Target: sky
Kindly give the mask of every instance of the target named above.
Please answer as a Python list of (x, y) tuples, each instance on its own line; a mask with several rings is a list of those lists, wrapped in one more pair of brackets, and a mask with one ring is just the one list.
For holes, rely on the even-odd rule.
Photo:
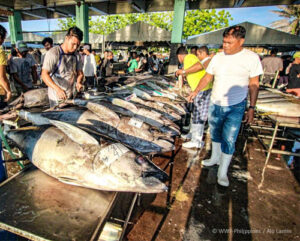
[[(231, 16), (233, 17), (233, 21), (230, 21), (230, 25), (237, 24), (246, 21), (254, 23), (265, 26), (269, 26), (271, 22), (275, 21), (280, 19), (277, 14), (271, 12), (271, 10), (275, 10), (279, 9), (275, 6), (268, 7), (262, 7), (240, 8), (236, 8), (224, 9), (230, 12)], [(44, 20), (26, 21), (22, 21), (22, 31), (51, 31), (59, 29), (57, 19), (52, 19), (50, 20)], [(3, 26), (9, 31), (8, 23), (3, 23)]]

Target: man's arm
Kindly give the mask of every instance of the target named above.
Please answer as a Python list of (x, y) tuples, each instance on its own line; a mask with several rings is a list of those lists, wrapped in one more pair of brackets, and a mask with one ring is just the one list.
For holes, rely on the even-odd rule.
[[(197, 62), (197, 63), (190, 67), (191, 68), (185, 69), (184, 68), (185, 74), (186, 75), (197, 72), (204, 69), (203, 65), (199, 62)], [(183, 75), (183, 69), (180, 69), (176, 71), (176, 75), (178, 76), (179, 75)]]
[(92, 63), (94, 70), (94, 76), (97, 77), (97, 67), (96, 60), (94, 55), (91, 56), (93, 56), (92, 59)]
[[(259, 76), (255, 76), (255, 77), (250, 78), (249, 85), (249, 90), (250, 102), (250, 106), (255, 106), (256, 104), (259, 88)], [(254, 119), (254, 110), (253, 108), (249, 108), (245, 117), (245, 121), (247, 125), (248, 124), (252, 123)]]
[(187, 98), (188, 102), (192, 102), (193, 100), (201, 90), (207, 86), (207, 84), (213, 80), (213, 75), (206, 73), (202, 79), (200, 81), (197, 86), (195, 90), (191, 92), (189, 96)]
[(38, 77), (37, 76), (37, 69), (36, 65), (33, 65), (31, 68), (31, 73), (33, 81), (33, 84), (36, 84), (37, 82)]
[(78, 70), (77, 73), (77, 75), (76, 88), (79, 93), (83, 87), (82, 81), (84, 76), (83, 73), (83, 71), (82, 70)]
[(62, 89), (57, 85), (56, 85), (50, 76), (50, 74), (48, 70), (44, 69), (42, 69), (42, 76), (41, 74), (42, 79), (47, 86), (55, 90), (55, 91), (57, 95), (60, 99), (67, 99), (67, 97), (65, 91)]
[(4, 65), (0, 65), (0, 85), (2, 86), (6, 93), (6, 96), (5, 101), (7, 102), (11, 97), (11, 92), (9, 83), (7, 79), (6, 72), (6, 66)]
[(206, 61), (205, 62), (203, 65), (206, 70), (208, 66), (211, 61), (211, 59), (209, 59)]
[(280, 57), (279, 59), (280, 59), (279, 67), (279, 71), (282, 71), (283, 69), (283, 61)]
[(12, 75), (15, 81), (21, 86), (22, 86), (23, 89), (27, 91), (28, 89), (28, 87), (22, 82), (17, 73), (12, 73)]

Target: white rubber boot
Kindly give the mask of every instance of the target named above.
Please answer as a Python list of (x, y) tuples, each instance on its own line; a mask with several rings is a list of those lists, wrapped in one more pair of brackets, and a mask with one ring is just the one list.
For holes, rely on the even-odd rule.
[(229, 186), (229, 182), (227, 174), (228, 170), (228, 168), (230, 164), (232, 157), (232, 153), (231, 155), (223, 153), (221, 155), (221, 159), (219, 167), (217, 177), (218, 175), (218, 184), (222, 185), (220, 186), (224, 186), (228, 187)]
[(192, 129), (191, 127), (192, 133), (192, 137), (191, 141), (183, 143), (183, 145), (181, 145), (185, 148), (202, 148), (204, 144), (202, 141), (204, 129), (204, 124), (192, 124)]
[(221, 148), (221, 143), (216, 142), (212, 142), (212, 151), (211, 158), (209, 159), (203, 160), (202, 163), (203, 166), (212, 166), (217, 164), (218, 165), (220, 164), (221, 154), (222, 153)]
[(192, 128), (193, 130), (192, 125), (193, 125), (192, 123), (189, 131), (187, 134), (183, 134), (182, 133), (181, 138), (185, 140), (190, 140), (192, 137)]

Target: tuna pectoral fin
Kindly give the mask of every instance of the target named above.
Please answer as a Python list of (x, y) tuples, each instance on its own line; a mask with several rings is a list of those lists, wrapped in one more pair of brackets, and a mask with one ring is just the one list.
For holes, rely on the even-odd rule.
[(51, 124), (52, 124), (58, 128), (63, 132), (73, 141), (79, 144), (84, 144), (99, 145), (98, 141), (93, 137), (84, 131), (70, 124), (64, 122), (52, 120), (50, 120)]
[(67, 177), (59, 177), (58, 180), (63, 183), (65, 183), (71, 185), (82, 186), (82, 184), (75, 179)]

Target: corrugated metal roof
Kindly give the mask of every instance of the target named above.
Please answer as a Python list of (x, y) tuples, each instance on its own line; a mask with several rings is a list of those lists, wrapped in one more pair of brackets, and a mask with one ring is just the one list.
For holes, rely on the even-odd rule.
[[(295, 35), (280, 31), (274, 29), (259, 25), (248, 22), (245, 22), (238, 24), (244, 26), (246, 30), (246, 34), (244, 46), (291, 46), (300, 45), (300, 37)], [(223, 36), (222, 35), (225, 29), (225, 28), (206, 33), (201, 34), (196, 36), (192, 36), (185, 42), (189, 45), (222, 45)]]
[[(2, 8), (20, 10), (22, 13), (22, 20), (32, 20), (44, 18), (58, 18), (75, 16), (75, 6), (81, 1), (75, 0), (0, 0), (0, 7)], [(174, 11), (174, 0), (132, 0), (128, 1), (122, 0), (85, 0), (85, 2), (89, 4), (89, 16), (108, 14), (115, 14), (134, 13), (147, 12), (170, 11)], [(207, 9), (222, 8), (245, 7), (265, 6), (284, 5), (288, 5), (295, 4), (295, 0), (209, 0), (187, 0), (187, 5), (188, 9)], [(7, 21), (2, 15), (0, 21)]]
[[(103, 35), (99, 34), (91, 33), (89, 33), (89, 43), (94, 44), (102, 43), (103, 41)], [(59, 32), (61, 33), (54, 34), (50, 37), (52, 38), (54, 43), (58, 44), (63, 43), (66, 35), (66, 32)]]
[(144, 22), (136, 22), (136, 23), (129, 25), (106, 36), (106, 41), (115, 42), (133, 42), (137, 41), (148, 42), (152, 42), (171, 41), (171, 32), (155, 26), (153, 26)]

